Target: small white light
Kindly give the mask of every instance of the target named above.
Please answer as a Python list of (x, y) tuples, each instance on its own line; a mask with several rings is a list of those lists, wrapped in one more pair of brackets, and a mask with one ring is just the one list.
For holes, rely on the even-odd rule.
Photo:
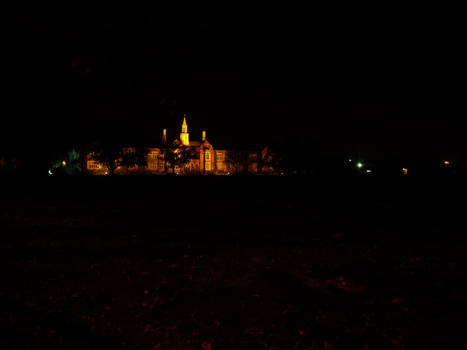
[(367, 173), (371, 173), (373, 171), (369, 169), (366, 170)]
[(362, 168), (363, 166), (363, 165), (360, 161), (357, 165), (358, 168)]
[(49, 168), (48, 173), (50, 175), (52, 175), (52, 172)]

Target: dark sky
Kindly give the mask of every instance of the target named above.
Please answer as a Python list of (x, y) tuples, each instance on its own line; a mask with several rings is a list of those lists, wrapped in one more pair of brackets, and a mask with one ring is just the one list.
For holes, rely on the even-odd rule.
[(168, 128), (169, 138), (178, 136), (183, 113), (187, 113), (192, 138), (197, 140), (202, 129), (207, 130), (209, 140), (214, 144), (261, 144), (289, 138), (320, 145), (323, 152), (360, 152), (387, 157), (396, 157), (410, 154), (421, 156), (437, 151), (452, 154), (460, 154), (466, 145), (465, 136), (464, 79), (461, 68), (462, 43), (456, 9), (367, 7), (304, 8), (285, 4), (273, 6), (227, 5), (195, 1), (189, 6), (179, 2), (148, 8), (98, 8), (77, 3), (73, 9), (42, 8), (40, 12), (14, 12), (7, 27), (9, 35), (6, 66), (10, 76), (8, 101), (14, 105), (6, 120), (2, 144), (35, 145), (48, 150), (107, 136), (120, 138), (124, 141), (159, 139), (162, 127)]

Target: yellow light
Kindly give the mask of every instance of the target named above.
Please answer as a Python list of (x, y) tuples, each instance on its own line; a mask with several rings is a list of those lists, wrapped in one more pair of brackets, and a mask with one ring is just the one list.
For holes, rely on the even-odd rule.
[(403, 175), (407, 175), (408, 171), (407, 172), (407, 168), (402, 168), (403, 174)]
[(66, 162), (64, 159), (61, 164), (63, 168), (64, 167), (66, 166)]

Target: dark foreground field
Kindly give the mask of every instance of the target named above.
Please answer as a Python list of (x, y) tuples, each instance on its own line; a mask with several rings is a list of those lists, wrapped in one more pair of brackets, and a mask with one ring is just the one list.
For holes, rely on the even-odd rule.
[(134, 177), (94, 178), (1, 180), (0, 217), (1, 281), (0, 288), (0, 326), (4, 334), (0, 340), (1, 349), (205, 349), (446, 349), (461, 339), (466, 321), (467, 302), (465, 280), (467, 241), (465, 234), (465, 192), (459, 190), (459, 179), (435, 179), (423, 183), (410, 179), (362, 179), (325, 181), (309, 178), (265, 177), (232, 178)]

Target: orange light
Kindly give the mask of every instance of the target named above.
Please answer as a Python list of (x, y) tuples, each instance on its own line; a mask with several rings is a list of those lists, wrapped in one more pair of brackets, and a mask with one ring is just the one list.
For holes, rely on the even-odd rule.
[(447, 160), (443, 162), (445, 165), (449, 165), (450, 163), (451, 162)]

